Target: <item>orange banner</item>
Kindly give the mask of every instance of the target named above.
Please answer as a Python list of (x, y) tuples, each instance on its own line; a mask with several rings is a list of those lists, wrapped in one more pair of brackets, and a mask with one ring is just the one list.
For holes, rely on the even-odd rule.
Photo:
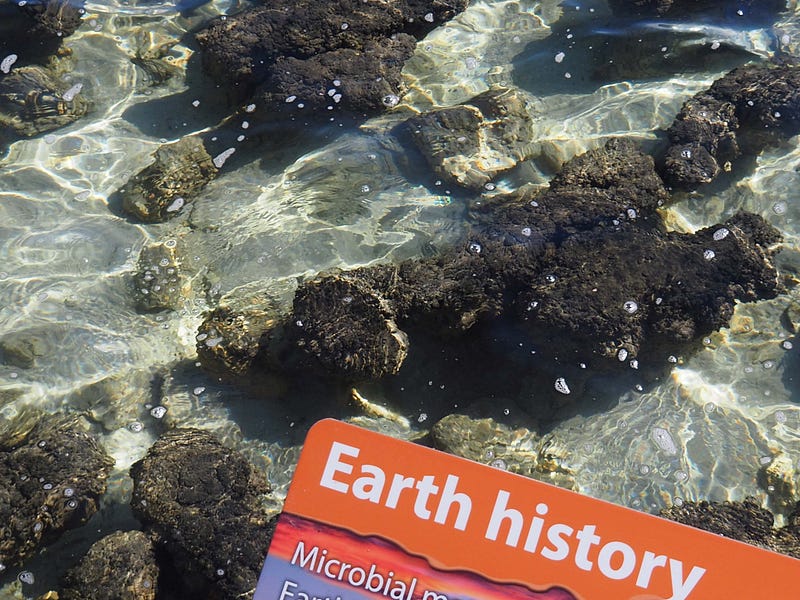
[[(384, 597), (399, 600), (443, 600), (504, 597), (591, 600), (626, 600), (797, 599), (800, 561), (636, 511), (598, 500), (484, 465), (331, 420), (316, 423), (309, 433), (284, 508), (285, 514), (272, 545), (283, 564), (295, 574), (308, 572), (330, 587), (338, 598)], [(304, 591), (300, 576), (282, 574), (259, 599), (304, 600), (321, 597)], [(262, 591), (270, 580), (268, 559), (258, 588)]]

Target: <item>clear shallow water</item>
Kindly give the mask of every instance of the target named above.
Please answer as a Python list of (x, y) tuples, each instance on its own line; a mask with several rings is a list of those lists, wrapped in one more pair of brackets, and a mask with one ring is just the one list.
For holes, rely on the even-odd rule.
[[(202, 77), (187, 32), (235, 4), (215, 1), (185, 15), (168, 3), (89, 4), (83, 28), (66, 42), (73, 51), (66, 74), (94, 104), (91, 113), (71, 126), (12, 146), (0, 166), (0, 336), (19, 335), (36, 340), (37, 358), (30, 368), (0, 364), (0, 414), (9, 419), (22, 414), (79, 413), (87, 417), (101, 442), (117, 461), (106, 510), (51, 552), (70, 554), (98, 530), (125, 526), (128, 513), (113, 502), (126, 503), (131, 488), (126, 472), (167, 425), (211, 427), (267, 470), (279, 496), (284, 492), (303, 432), (320, 415), (350, 417), (360, 412), (339, 389), (288, 390), (281, 381), (265, 380), (238, 387), (219, 381), (197, 367), (193, 338), (204, 311), (229, 297), (268, 293), (279, 307), (289, 304), (297, 278), (325, 269), (407, 258), (457, 239), (464, 226), (466, 200), (442, 184), (431, 190), (410, 174), (418, 168), (388, 130), (411, 113), (465, 101), (498, 82), (522, 87), (535, 111), (534, 157), (498, 182), (499, 192), (529, 182), (544, 185), (561, 162), (616, 135), (632, 136), (652, 148), (683, 102), (747, 56), (770, 56), (778, 42), (791, 51), (797, 22), (793, 12), (774, 28), (763, 24), (675, 24), (665, 35), (668, 56), (672, 37), (711, 54), (716, 41), (734, 49), (710, 68), (625, 80), (608, 75), (597, 81), (588, 67), (608, 41), (626, 40), (625, 30), (610, 30), (604, 2), (481, 1), (421, 42), (405, 70), (409, 91), (396, 111), (355, 130), (344, 127), (313, 131), (301, 125), (286, 139), (269, 130), (243, 142), (221, 176), (204, 190), (187, 218), (160, 225), (137, 225), (121, 217), (112, 194), (145, 165), (159, 144), (215, 126), (228, 112), (213, 85)], [(719, 500), (768, 495), (757, 483), (758, 470), (781, 453), (798, 469), (800, 426), (797, 343), (785, 326), (784, 312), (799, 305), (796, 291), (776, 299), (739, 307), (732, 327), (710, 337), (702, 351), (684, 360), (662, 384), (643, 393), (627, 389), (608, 399), (610, 410), (584, 409), (546, 426), (563, 465), (573, 471), (579, 491), (653, 512), (679, 498)], [(687, 197), (668, 211), (672, 227), (689, 231), (718, 221), (742, 208), (761, 214), (785, 234), (779, 263), (786, 275), (800, 269), (800, 205), (796, 201), (800, 147), (794, 138), (747, 165), (736, 182)], [(365, 397), (396, 412), (396, 419), (362, 418), (363, 423), (411, 438), (441, 416), (477, 402), (493, 403), (498, 416), (526, 419), (535, 406), (535, 391), (477, 390), (458, 386), (458, 363), (415, 361), (405, 367), (399, 380), (363, 389)], [(183, 305), (176, 311), (145, 315), (136, 310), (131, 284), (139, 253), (146, 243), (168, 240), (178, 245), (187, 282)], [(129, 59), (136, 53), (178, 40), (168, 54), (187, 74), (150, 88)], [(516, 342), (505, 341), (483, 350), (518, 363)], [(155, 405), (168, 408), (160, 419), (150, 413)]]

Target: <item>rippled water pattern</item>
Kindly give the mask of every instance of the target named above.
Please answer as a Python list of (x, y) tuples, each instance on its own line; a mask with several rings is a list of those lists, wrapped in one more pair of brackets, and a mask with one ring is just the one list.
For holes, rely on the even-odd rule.
[[(319, 415), (348, 413), (318, 398), (287, 398), (267, 384), (257, 391), (225, 385), (197, 368), (194, 337), (203, 312), (227, 293), (267, 290), (279, 306), (290, 302), (297, 278), (325, 269), (407, 258), (457, 239), (466, 222), (464, 200), (444, 186), (434, 193), (403, 175), (404, 149), (386, 135), (399, 118), (390, 114), (356, 129), (313, 131), (299, 126), (290, 139), (274, 144), (269, 130), (261, 133), (260, 145), (245, 143), (195, 202), (190, 219), (159, 225), (137, 225), (122, 217), (113, 195), (161, 143), (212, 127), (226, 115), (225, 101), (202, 75), (187, 34), (214, 15), (236, 10), (237, 2), (142, 2), (102, 0), (88, 4), (83, 27), (65, 42), (72, 51), (66, 78), (93, 102), (90, 114), (67, 128), (13, 144), (0, 166), (0, 336), (18, 335), (35, 341), (35, 364), (29, 368), (0, 364), (0, 415), (7, 418), (62, 412), (89, 414), (99, 439), (118, 461), (110, 495), (126, 502), (130, 489), (127, 468), (142, 455), (166, 423), (211, 428), (266, 468), (279, 493), (287, 484), (302, 432)], [(631, 136), (650, 146), (687, 98), (748, 57), (768, 57), (778, 45), (793, 53), (799, 34), (794, 9), (777, 25), (731, 21), (721, 26), (681, 23), (627, 30), (610, 20), (604, 2), (477, 1), (463, 14), (422, 40), (404, 72), (409, 91), (398, 108), (421, 110), (465, 101), (498, 81), (523, 88), (536, 112), (534, 158), (497, 183), (499, 192), (526, 182), (545, 184), (559, 163), (616, 135)], [(554, 443), (584, 493), (651, 511), (681, 499), (736, 499), (767, 494), (757, 483), (757, 469), (782, 453), (800, 467), (800, 417), (797, 346), (786, 326), (786, 313), (796, 311), (796, 291), (773, 300), (738, 307), (732, 326), (708, 338), (701, 352), (677, 363), (670, 378), (652, 390), (625, 392), (610, 410), (573, 416), (551, 425)], [(793, 139), (760, 155), (736, 183), (691, 195), (669, 211), (670, 227), (689, 230), (719, 221), (743, 208), (762, 215), (786, 236), (779, 262), (784, 273), (795, 274), (800, 266), (800, 204), (797, 200), (800, 145)], [(140, 249), (151, 240), (175, 240), (190, 280), (181, 309), (148, 315), (137, 311), (130, 288)], [(587, 70), (607, 41), (634, 38), (656, 42), (666, 61), (672, 42), (713, 54), (723, 42), (728, 52), (677, 74), (657, 62), (646, 77), (630, 81), (609, 70), (599, 82)], [(372, 426), (409, 438), (438, 416), (458, 410), (458, 396), (440, 400), (445, 391), (433, 366), (409, 377), (429, 384), (412, 400), (398, 388), (376, 386), (370, 399), (400, 413), (394, 420), (369, 419)], [(178, 40), (167, 56), (185, 69), (190, 86), (180, 78), (150, 88), (130, 59), (135, 53)], [(493, 401), (511, 417), (529, 402), (533, 392)], [(123, 523), (128, 516), (109, 509), (97, 519), (108, 529)], [(85, 533), (72, 534), (62, 545), (78, 544)], [(462, 406), (477, 400), (463, 390)]]

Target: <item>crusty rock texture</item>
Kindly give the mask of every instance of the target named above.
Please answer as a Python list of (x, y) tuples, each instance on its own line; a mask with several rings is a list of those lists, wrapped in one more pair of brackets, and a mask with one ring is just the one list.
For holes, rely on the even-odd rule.
[(113, 461), (95, 442), (89, 435), (70, 423), (56, 423), (44, 418), (28, 434), (23, 444), (4, 448), (0, 439), (0, 540), (0, 563), (7, 566), (21, 563), (38, 549), (57, 538), (64, 531), (84, 524), (98, 509)]
[(724, 171), (730, 171), (735, 160), (743, 155), (754, 155), (769, 146), (800, 132), (800, 66), (791, 64), (753, 64), (738, 68), (713, 83), (709, 89), (698, 94), (686, 102), (667, 132), (671, 144), (665, 158), (665, 178), (672, 184), (690, 188), (713, 181)]
[(159, 568), (156, 562), (155, 548), (149, 537), (141, 531), (117, 531), (94, 543), (80, 562), (66, 573), (58, 596), (58, 600), (155, 600), (158, 587)]
[(174, 429), (163, 434), (148, 451), (144, 458), (131, 467), (134, 489), (131, 503), (134, 513), (146, 527), (162, 541), (178, 573), (186, 580), (191, 580), (212, 597), (232, 600), (253, 594), (273, 529), (262, 503), (269, 490), (265, 476), (259, 472), (239, 453), (224, 446), (210, 433), (196, 429)]

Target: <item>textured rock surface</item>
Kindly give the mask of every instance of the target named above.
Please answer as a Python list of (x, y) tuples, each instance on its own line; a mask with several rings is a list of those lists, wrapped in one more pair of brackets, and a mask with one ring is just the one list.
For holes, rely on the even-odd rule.
[(769, 145), (797, 134), (800, 130), (800, 66), (759, 64), (737, 68), (712, 84), (709, 89), (696, 95), (686, 103), (667, 132), (671, 145), (665, 158), (665, 176), (670, 183), (690, 187), (711, 182), (723, 171), (728, 171), (738, 156), (756, 154)]
[(379, 0), (340, 0), (324, 3), (307, 0), (296, 2), (277, 0), (267, 6), (255, 7), (233, 16), (217, 20), (196, 36), (204, 51), (203, 58), (205, 69), (216, 79), (245, 87), (256, 85), (266, 80), (271, 71), (271, 65), (281, 57), (305, 59), (335, 50), (348, 49), (360, 52), (366, 49), (368, 43), (389, 38), (393, 35), (406, 32), (418, 38), (464, 9), (467, 2), (383, 2)]
[(225, 599), (239, 598), (253, 593), (272, 531), (269, 517), (261, 504), (269, 491), (266, 479), (241, 454), (224, 446), (210, 433), (195, 429), (174, 429), (162, 435), (148, 451), (144, 458), (131, 467), (134, 489), (131, 503), (134, 513), (152, 532), (160, 537), (178, 573), (187, 581), (193, 581), (202, 594)]
[(430, 435), (434, 447), (440, 450), (515, 473), (571, 489), (575, 488), (574, 475), (569, 468), (562, 465), (561, 460), (550, 437), (541, 437), (528, 429), (523, 428), (513, 429), (490, 418), (478, 419), (462, 415), (453, 414), (441, 419), (431, 428)]
[(158, 582), (159, 569), (156, 563), (155, 549), (149, 537), (141, 531), (114, 532), (95, 542), (78, 564), (67, 572), (58, 596), (58, 600), (155, 600)]
[(61, 82), (51, 69), (36, 65), (13, 68), (8, 74), (0, 75), (0, 142), (14, 139), (18, 137), (32, 137), (68, 125), (82, 116), (88, 111), (89, 105), (80, 93), (68, 93), (72, 87)]
[(796, 508), (785, 527), (775, 529), (773, 514), (763, 508), (751, 497), (742, 502), (684, 502), (680, 507), (676, 506), (663, 510), (662, 516), (691, 526), (774, 551), (800, 558), (800, 505)]
[(161, 222), (179, 214), (185, 205), (211, 180), (216, 176), (218, 170), (199, 137), (189, 136), (176, 142), (161, 146), (154, 154), (155, 162), (131, 178), (121, 192), (124, 210), (136, 218), (146, 222)]
[(414, 52), (416, 42), (413, 37), (402, 33), (389, 38), (365, 42), (363, 49), (341, 48), (303, 59), (292, 56), (280, 57), (275, 63), (266, 82), (258, 89), (255, 95), (257, 105), (273, 118), (282, 114), (296, 114), (319, 120), (330, 116), (333, 111), (345, 111), (361, 117), (378, 113), (395, 105), (403, 91), (401, 71), (404, 63)]
[(518, 91), (496, 87), (470, 100), (467, 104), (431, 111), (407, 120), (403, 126), (434, 172), (448, 181), (469, 189), (479, 191), (498, 174), (513, 167), (530, 154), (533, 135), (530, 116), (524, 98)]
[(214, 372), (241, 374), (248, 370), (258, 353), (263, 333), (274, 328), (280, 323), (276, 312), (268, 309), (254, 308), (235, 311), (228, 307), (221, 306), (207, 314), (199, 328), (196, 338), (198, 355), (204, 367)]
[(73, 425), (48, 421), (46, 416), (28, 435), (23, 444), (8, 449), (0, 442), (0, 486), (0, 564), (7, 565), (18, 564), (33, 554), (37, 549), (58, 537), (63, 531), (83, 524), (97, 511), (101, 497), (105, 492), (107, 479), (113, 460), (86, 434)]
[(146, 311), (153, 311), (177, 308), (185, 294), (186, 281), (182, 275), (176, 251), (177, 242), (172, 240), (167, 242), (148, 245), (142, 249), (134, 278), (134, 294), (136, 298), (138, 309)]
[[(722, 224), (693, 234), (667, 233), (655, 209), (668, 197), (651, 161), (628, 142), (612, 141), (606, 147), (570, 161), (541, 195), (523, 191), (482, 204), (473, 213), (473, 228), (463, 245), (438, 257), (323, 275), (306, 282), (298, 289), (289, 322), (296, 323), (297, 344), (318, 359), (328, 370), (351, 379), (369, 379), (398, 371), (409, 346), (401, 329), (409, 323), (434, 333), (469, 328), (478, 322), (505, 313), (530, 334), (536, 346), (546, 349), (558, 338), (558, 346), (589, 362), (598, 356), (608, 359), (605, 365), (638, 366), (639, 356), (657, 355), (688, 344), (729, 321), (735, 302), (773, 296), (780, 289), (769, 249), (781, 236), (756, 215), (741, 213)], [(666, 354), (654, 362), (663, 365)]]

